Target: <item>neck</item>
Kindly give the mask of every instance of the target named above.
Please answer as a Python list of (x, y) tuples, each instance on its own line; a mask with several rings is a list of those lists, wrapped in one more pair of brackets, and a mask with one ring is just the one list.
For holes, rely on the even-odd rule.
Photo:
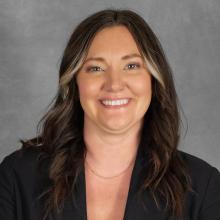
[(86, 145), (87, 152), (86, 155), (86, 159), (87, 163), (91, 165), (93, 169), (97, 171), (100, 175), (107, 176), (112, 176), (116, 175), (127, 168), (134, 160), (136, 156), (139, 143), (140, 139), (139, 130), (140, 132), (140, 125), (135, 125), (131, 128), (127, 129), (128, 130), (117, 134), (103, 131), (93, 126), (95, 124), (84, 121), (84, 141)]

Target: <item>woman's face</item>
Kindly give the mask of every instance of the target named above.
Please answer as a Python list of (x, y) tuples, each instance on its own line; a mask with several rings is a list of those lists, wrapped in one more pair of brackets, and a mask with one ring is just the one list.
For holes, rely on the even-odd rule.
[[(80, 102), (84, 112), (84, 125), (91, 125), (90, 127), (104, 130), (116, 134), (127, 130), (134, 126), (141, 126), (144, 114), (145, 114), (150, 104), (152, 94), (151, 85), (151, 76), (146, 67), (142, 59), (135, 42), (132, 36), (125, 26), (107, 27), (106, 28), (97, 33), (91, 44), (85, 61), (77, 75), (77, 82), (79, 90)], [(128, 100), (127, 105), (125, 102)], [(118, 100), (124, 100), (121, 102)]]

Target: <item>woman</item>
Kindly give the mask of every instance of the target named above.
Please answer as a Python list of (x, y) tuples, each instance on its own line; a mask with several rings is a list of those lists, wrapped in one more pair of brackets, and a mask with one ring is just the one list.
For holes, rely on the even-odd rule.
[(0, 219), (11, 220), (56, 219), (66, 220), (70, 219), (109, 220), (176, 219), (207, 220), (220, 219), (220, 174), (218, 170), (203, 160), (177, 149), (180, 136), (180, 120), (177, 95), (175, 89), (171, 71), (163, 51), (157, 38), (148, 25), (139, 15), (130, 10), (122, 10), (106, 9), (89, 16), (77, 26), (70, 38), (63, 55), (59, 73), (59, 89), (54, 104), (40, 122), (44, 125), (36, 138), (21, 141), (23, 145), (21, 149), (6, 157), (1, 164), (0, 171)]

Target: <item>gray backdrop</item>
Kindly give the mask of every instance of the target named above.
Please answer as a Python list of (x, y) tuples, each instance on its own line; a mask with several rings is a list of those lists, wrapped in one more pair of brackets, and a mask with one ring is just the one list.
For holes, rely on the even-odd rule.
[(185, 126), (179, 149), (197, 156), (205, 160), (220, 170), (220, 150), (219, 146), (220, 126), (220, 67), (219, 63), (220, 51), (220, 0), (137, 0), (133, 1), (99, 0), (92, 1), (78, 0), (0, 0), (0, 6), (0, 126), (0, 161), (7, 155), (20, 147), (19, 138), (30, 138), (35, 136), (37, 123), (45, 112), (46, 107), (54, 96), (56, 92), (58, 80), (58, 69), (63, 50), (73, 28), (83, 19), (90, 14), (110, 6), (117, 7), (124, 7), (133, 9), (145, 18), (160, 39), (174, 73), (174, 79), (179, 97), (188, 122), (188, 130), (185, 136), (186, 125), (187, 121), (183, 118)]

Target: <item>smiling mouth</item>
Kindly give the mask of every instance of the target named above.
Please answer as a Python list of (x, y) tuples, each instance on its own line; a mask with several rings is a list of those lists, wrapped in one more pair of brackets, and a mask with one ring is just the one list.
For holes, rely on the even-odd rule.
[(103, 106), (106, 108), (112, 109), (116, 109), (125, 107), (129, 104), (131, 99), (129, 98), (127, 99), (126, 97), (125, 99), (109, 100), (100, 100), (100, 102), (102, 105)]

